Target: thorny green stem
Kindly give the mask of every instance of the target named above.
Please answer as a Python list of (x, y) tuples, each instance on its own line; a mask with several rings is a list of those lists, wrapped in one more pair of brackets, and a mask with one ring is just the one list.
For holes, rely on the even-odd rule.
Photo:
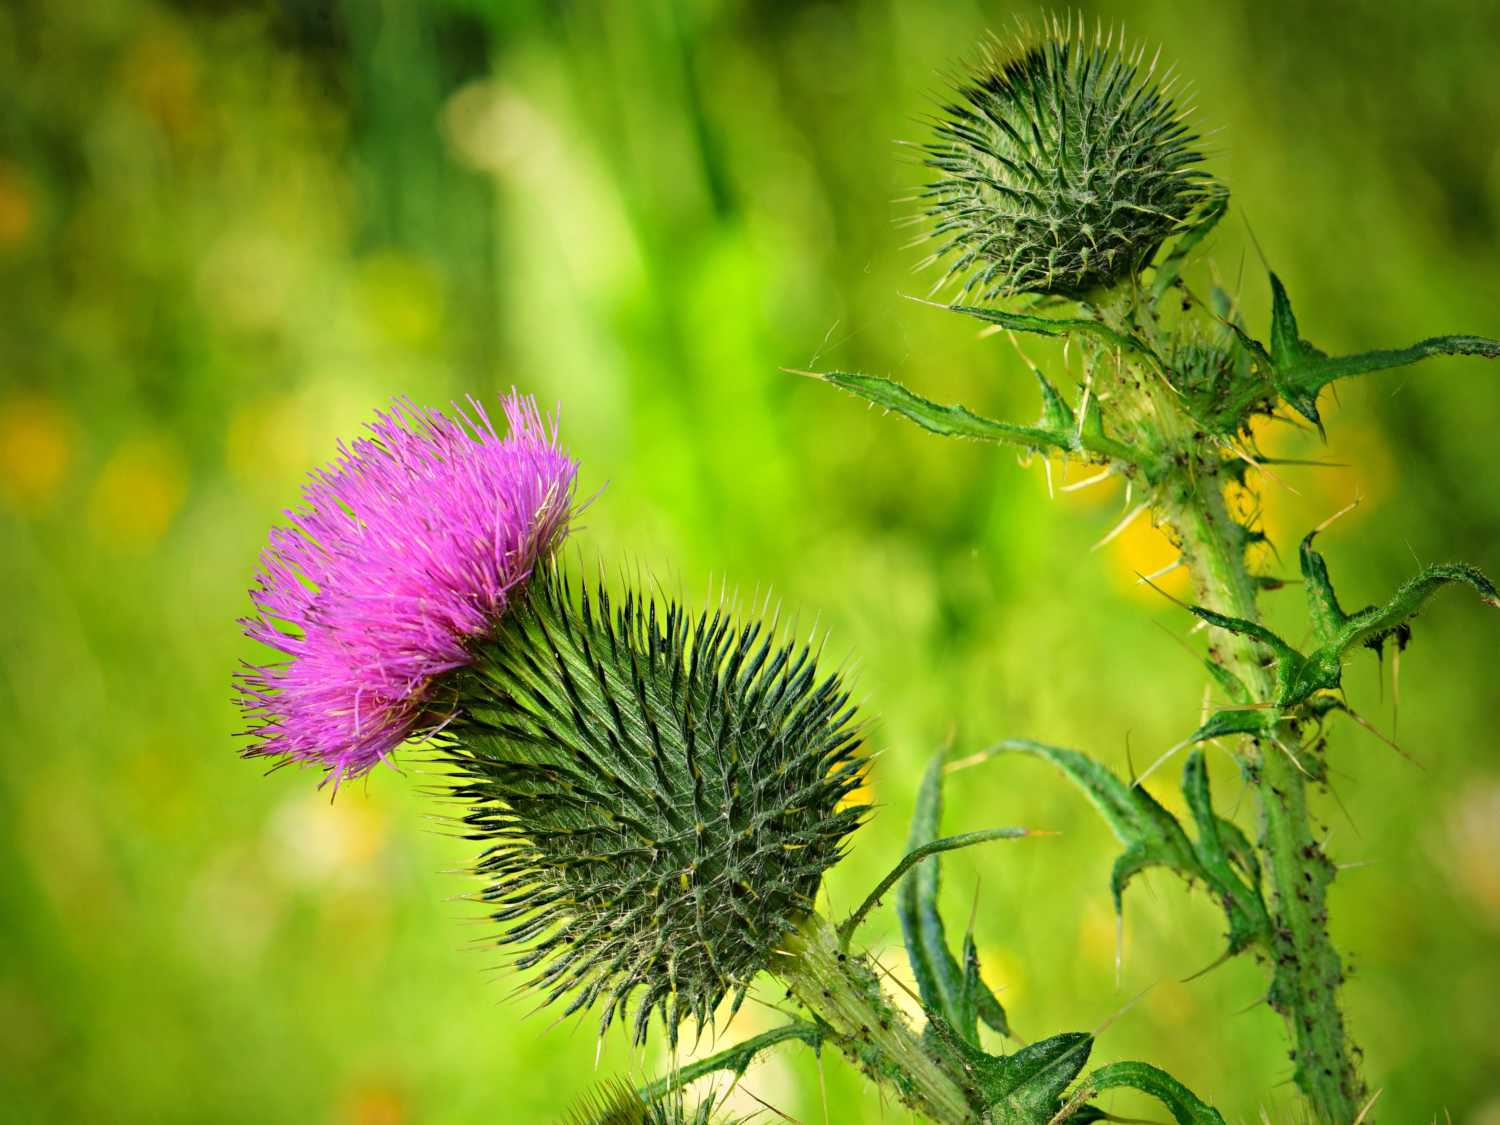
[(876, 1082), (893, 1090), (904, 1104), (943, 1125), (964, 1125), (975, 1117), (958, 1082), (923, 1047), (922, 1042), (885, 995), (878, 978), (859, 955), (843, 952), (836, 929), (820, 915), (812, 913), (784, 939), (783, 948), (771, 967), (798, 1000), (826, 1026), (825, 1035)]
[[(1257, 738), (1242, 751), (1259, 799), (1262, 821), (1261, 846), (1271, 886), (1273, 981), (1268, 1000), (1284, 1017), (1295, 1046), (1296, 1082), (1322, 1125), (1349, 1125), (1358, 1115), (1364, 1088), (1354, 1063), (1336, 993), (1343, 978), (1340, 959), (1327, 931), (1326, 892), (1335, 870), (1315, 840), (1307, 807), (1305, 767), (1291, 758), (1298, 741), (1290, 726), (1282, 727), (1281, 746)], [(1241, 530), (1226, 510), (1222, 479), (1215, 475), (1182, 485), (1168, 498), (1165, 515), (1178, 538), (1201, 604), (1229, 615), (1258, 622), (1255, 586), (1246, 567)], [(1250, 639), (1219, 632), (1210, 651), (1215, 659), (1239, 676), (1259, 701), (1272, 699), (1275, 687), (1271, 673)]]

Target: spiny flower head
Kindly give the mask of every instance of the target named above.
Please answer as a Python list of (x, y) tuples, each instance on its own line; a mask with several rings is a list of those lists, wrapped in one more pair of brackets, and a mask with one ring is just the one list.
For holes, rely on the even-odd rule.
[(273, 528), (251, 595), (258, 615), (241, 620), (248, 635), (287, 656), (285, 661), (249, 667), (238, 676), (239, 699), (251, 722), (249, 755), (320, 764), (334, 780), (364, 773), (424, 725), (433, 725), (431, 699), (435, 680), (471, 662), (475, 641), (493, 631), (534, 567), (554, 550), (567, 530), (577, 465), (558, 446), (555, 424), (545, 424), (533, 400), (513, 393), (502, 401), (509, 432), (499, 433), (481, 404), (471, 398), (450, 417), (403, 400), (369, 424), (370, 435), (343, 446), (335, 463), (313, 472), (303, 491), (304, 506), (286, 512), (289, 525)]
[(1157, 86), (1140, 50), (1127, 56), (1107, 39), (1054, 21), (1039, 37), (1023, 33), (1019, 52), (1006, 58), (987, 48), (978, 73), (958, 84), (958, 99), (945, 107), (925, 162), (942, 175), (922, 193), (939, 247), (927, 261), (950, 257), (944, 279), (962, 278), (962, 291), (988, 298), (1026, 292), (1072, 296), (1115, 283), (1142, 269), (1166, 237), (1182, 226), (1209, 191), (1207, 174), (1193, 168), (1201, 159), (1192, 134), (1167, 92), (1172, 82)]
[(601, 1003), (600, 1033), (634, 1006), (634, 1038), (641, 1041), (653, 1011), (659, 1012), (672, 1040), (688, 1016), (704, 1028), (726, 994), (740, 1002), (754, 977), (769, 966), (786, 933), (811, 909), (822, 876), (869, 809), (849, 799), (865, 771), (847, 692), (836, 676), (819, 677), (814, 654), (755, 622), (739, 625), (723, 610), (691, 619), (679, 606), (628, 595), (613, 612), (604, 592), (574, 594), (556, 572), (535, 578), (469, 667), (453, 680), (455, 720), (441, 735), (455, 774), (453, 793), (465, 806), (464, 829), (485, 848), (476, 870), (488, 883), (480, 897), (546, 1004), (570, 997), (564, 1015)]
[(680, 1088), (649, 1101), (627, 1081), (616, 1079), (605, 1082), (590, 1092), (570, 1110), (562, 1125), (743, 1125), (745, 1119), (722, 1116), (714, 1113), (717, 1096), (713, 1091), (694, 1103), (690, 1103)]

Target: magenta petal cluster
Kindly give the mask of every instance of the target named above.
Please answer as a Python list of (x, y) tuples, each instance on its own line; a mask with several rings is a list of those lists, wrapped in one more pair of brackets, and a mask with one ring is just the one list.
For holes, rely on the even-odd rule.
[(314, 472), (303, 492), (305, 505), (286, 513), (291, 525), (273, 528), (251, 596), (258, 613), (241, 621), (248, 635), (287, 656), (285, 661), (247, 668), (238, 678), (239, 701), (250, 717), (251, 755), (321, 764), (335, 782), (370, 770), (414, 732), (437, 721), (428, 702), (434, 679), (470, 662), (470, 639), (488, 633), (535, 568), (563, 539), (572, 509), (577, 466), (558, 445), (555, 421), (545, 423), (532, 399), (513, 393), (502, 400), (509, 431), (501, 435), (475, 399), (449, 416), (401, 400), (369, 425), (370, 435), (343, 446), (334, 464)]

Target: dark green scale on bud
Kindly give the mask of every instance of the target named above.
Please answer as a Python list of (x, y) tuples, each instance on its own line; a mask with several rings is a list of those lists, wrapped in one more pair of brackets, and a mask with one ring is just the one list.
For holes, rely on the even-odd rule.
[(945, 279), (962, 278), (962, 291), (990, 298), (1025, 292), (1074, 296), (1124, 280), (1144, 268), (1166, 237), (1179, 230), (1213, 190), (1208, 175), (1194, 167), (1201, 161), (1197, 140), (1164, 88), (1154, 83), (1139, 51), (1127, 57), (1111, 45), (1054, 23), (1039, 40), (1006, 60), (987, 50), (978, 73), (958, 84), (958, 100), (944, 107), (924, 162), (942, 175), (922, 193), (939, 248), (928, 261), (949, 258)]
[(457, 718), (445, 730), (443, 752), (455, 768), (454, 795), (471, 807), (461, 819), (469, 836), (486, 844), (476, 871), (489, 882), (482, 897), (546, 1004), (568, 998), (565, 1015), (601, 1003), (600, 1034), (633, 1007), (635, 1041), (642, 1040), (652, 1011), (659, 1011), (672, 1039), (689, 1015), (703, 1027), (726, 994), (737, 1004), (791, 927), (810, 910), (823, 873), (843, 855), (845, 840), (869, 809), (847, 801), (866, 768), (847, 690), (837, 676), (819, 677), (813, 650), (777, 639), (773, 627), (738, 623), (723, 608), (692, 620), (681, 607), (630, 594), (613, 610), (603, 589), (573, 592), (561, 575), (535, 575), (526, 594), (479, 647), (475, 666), (455, 676)]

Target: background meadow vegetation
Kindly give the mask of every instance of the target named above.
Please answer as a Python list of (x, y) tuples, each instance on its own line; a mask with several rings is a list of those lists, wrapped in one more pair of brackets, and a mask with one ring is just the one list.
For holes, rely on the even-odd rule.
[[(0, 701), (0, 1121), (545, 1123), (597, 1078), (665, 1061), (610, 1037), (597, 1070), (591, 1026), (530, 1017), (459, 895), (471, 846), (445, 834), (414, 757), (328, 799), (310, 772), (262, 773), (238, 758), (228, 677), (253, 648), (236, 634), (257, 552), (305, 473), (394, 394), (430, 403), (517, 386), (557, 403), (593, 503), (570, 547), (581, 566), (650, 574), (695, 603), (730, 588), (746, 603), (769, 597), (853, 670), (869, 717), (878, 815), (829, 882), (831, 903), (846, 910), (898, 856), (920, 769), (943, 742), (971, 752), (1002, 736), (1034, 736), (1139, 767), (1193, 728), (1203, 696), (1187, 615), (1134, 580), (1172, 560), (1170, 546), (1144, 524), (1091, 552), (1123, 508), (1115, 485), (1052, 496), (1043, 467), (994, 448), (943, 442), (781, 369), (837, 366), (893, 375), (936, 398), (1027, 421), (1038, 406), (1023, 360), (1004, 337), (977, 338), (973, 323), (902, 299), (928, 290), (899, 221), (921, 176), (910, 150), (955, 64), (1017, 13), (1003, 3), (473, 0), (216, 0), (201, 2), (13, 0), (0, 10)], [(1500, 335), (1500, 8), (1455, 0), (1307, 5), (1281, 0), (1189, 6), (1149, 0), (1081, 5), (1177, 61), (1236, 205), (1211, 244), (1218, 274), (1260, 329), (1269, 304), (1257, 244), (1288, 285), (1307, 336), (1330, 351), (1402, 344), (1441, 331)], [(1343, 872), (1332, 894), (1334, 932), (1353, 962), (1346, 1002), (1386, 1122), (1500, 1123), (1500, 765), (1495, 664), (1500, 622), (1451, 595), (1425, 613), (1402, 663), (1398, 738), (1420, 769), (1348, 723), (1336, 731), (1335, 788), (1318, 806)], [(1289, 1063), (1258, 965), (1242, 959), (1183, 984), (1221, 949), (1216, 908), (1163, 876), (1128, 893), (1120, 974), (1106, 878), (1115, 845), (1090, 809), (1040, 762), (1000, 759), (952, 778), (949, 830), (1017, 823), (1062, 831), (946, 860), (948, 910), (973, 920), (987, 975), (1025, 1036), (1103, 1027), (1094, 1058), (1144, 1057), (1171, 1069), (1239, 1122), (1295, 1120)], [(1326, 409), (1330, 446), (1288, 427), (1264, 434), (1266, 447), (1352, 467), (1284, 470), (1265, 487), (1260, 520), (1286, 562), (1302, 532), (1357, 496), (1365, 502), (1322, 540), (1347, 604), (1381, 597), (1422, 562), (1459, 558), (1500, 571), (1500, 369), (1447, 358), (1347, 385)], [(794, 1047), (750, 1071), (745, 1087), (801, 1122), (903, 1121), (834, 1056), (821, 1066)], [(1370, 657), (1348, 678), (1351, 703), (1389, 732), (1395, 700)], [(866, 933), (899, 974), (899, 935), (888, 907)], [(728, 1034), (771, 1026), (779, 996), (768, 987)], [(1055, 349), (1025, 343), (1058, 382), (1078, 375)], [(1213, 762), (1221, 800), (1234, 808), (1240, 783), (1222, 755)], [(1272, 614), (1299, 621), (1296, 587), (1272, 596)], [(1152, 781), (1172, 806), (1175, 768)], [(1054, 464), (1053, 489), (1085, 472)]]

